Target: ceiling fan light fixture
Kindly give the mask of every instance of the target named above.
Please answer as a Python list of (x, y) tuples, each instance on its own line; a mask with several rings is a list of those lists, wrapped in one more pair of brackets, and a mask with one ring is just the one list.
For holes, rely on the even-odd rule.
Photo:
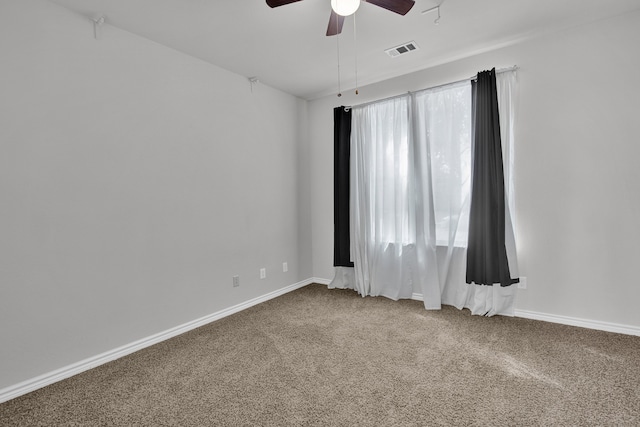
[(335, 13), (341, 16), (347, 16), (351, 15), (356, 12), (360, 5), (361, 0), (331, 0), (331, 7)]

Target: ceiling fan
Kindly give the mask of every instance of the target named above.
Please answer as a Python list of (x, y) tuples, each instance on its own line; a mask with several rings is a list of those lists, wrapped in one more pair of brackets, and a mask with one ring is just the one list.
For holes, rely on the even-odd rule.
[[(361, 3), (369, 3), (383, 8), (401, 15), (406, 15), (416, 2), (412, 0), (331, 0), (332, 8), (326, 35), (331, 36), (336, 35), (341, 33), (345, 17), (355, 12)], [(272, 8), (281, 6), (300, 1), (302, 0), (266, 0), (267, 5)], [(339, 7), (343, 5), (348, 9), (341, 11)]]

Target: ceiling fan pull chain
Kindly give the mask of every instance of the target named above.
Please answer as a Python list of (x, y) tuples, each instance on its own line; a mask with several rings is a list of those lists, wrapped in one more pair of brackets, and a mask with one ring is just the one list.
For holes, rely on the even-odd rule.
[(337, 54), (337, 62), (338, 82), (338, 92), (337, 96), (340, 97), (342, 96), (341, 90), (340, 65), (340, 51), (339, 40), (340, 34), (336, 34)]
[(357, 51), (358, 53), (357, 46), (357, 41), (356, 20), (356, 13), (353, 14), (354, 28), (354, 49), (355, 71), (355, 87), (356, 85), (355, 94), (357, 95), (359, 94), (358, 87), (358, 66)]

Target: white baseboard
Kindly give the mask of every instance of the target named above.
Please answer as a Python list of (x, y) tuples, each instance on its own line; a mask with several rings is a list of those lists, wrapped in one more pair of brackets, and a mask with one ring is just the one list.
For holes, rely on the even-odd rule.
[(640, 336), (640, 327), (639, 327), (607, 322), (556, 315), (525, 310), (517, 310), (516, 308), (514, 315), (518, 317), (555, 323), (592, 329), (629, 335)]
[(0, 390), (0, 403), (7, 401), (54, 383), (73, 376), (140, 350), (207, 324), (256, 305), (313, 283), (323, 283), (322, 279), (311, 278), (294, 284), (211, 314), (164, 331), (78, 362)]

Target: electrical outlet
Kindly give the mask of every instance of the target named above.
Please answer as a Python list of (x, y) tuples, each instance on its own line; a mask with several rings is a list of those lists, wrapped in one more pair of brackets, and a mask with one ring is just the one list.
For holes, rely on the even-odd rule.
[(527, 289), (527, 277), (522, 277), (522, 276), (518, 279), (520, 280), (518, 284), (518, 289)]
[(266, 277), (266, 268), (261, 268), (260, 271), (260, 279), (265, 279)]
[(282, 267), (283, 272), (288, 272), (288, 264), (287, 262), (283, 262)]
[(235, 275), (237, 276), (233, 276), (233, 287), (237, 287), (240, 286), (239, 276)]

